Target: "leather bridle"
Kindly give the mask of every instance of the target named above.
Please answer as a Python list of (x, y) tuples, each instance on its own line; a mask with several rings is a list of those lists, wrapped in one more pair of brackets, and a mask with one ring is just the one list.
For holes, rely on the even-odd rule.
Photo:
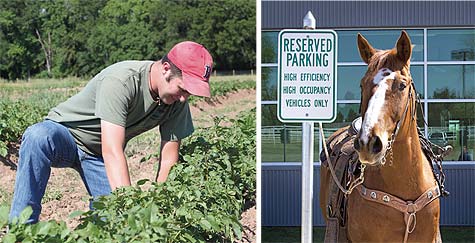
[[(416, 213), (441, 196), (449, 195), (448, 193), (444, 188), (444, 181), (440, 179), (445, 179), (445, 175), (442, 170), (441, 159), (437, 160), (431, 149), (431, 148), (426, 145), (432, 143), (424, 137), (420, 139), (422, 145), (423, 151), (426, 155), (428, 154), (427, 149), (429, 149), (433, 156), (428, 156), (428, 160), (431, 166), (437, 185), (433, 186), (423, 193), (414, 201), (400, 199), (400, 198), (385, 192), (380, 191), (367, 188), (361, 183), (356, 188), (360, 195), (363, 199), (381, 204), (395, 209), (404, 214), (405, 230), (403, 243), (407, 242), (408, 238), (408, 235), (414, 231), (416, 224)], [(392, 146), (398, 133), (403, 120), (405, 120), (409, 105), (413, 98), (412, 89), (416, 92), (414, 84), (411, 79), (411, 84), (409, 92), (409, 95), (404, 112), (399, 121), (398, 121), (389, 141), (388, 142), (388, 146), (385, 154), (383, 158), (382, 164), (385, 164), (388, 153), (390, 154), (390, 163), (392, 163)], [(440, 173), (444, 176), (439, 176), (435, 171), (432, 165), (432, 160), (434, 159), (438, 162)], [(414, 120), (417, 108), (413, 108), (411, 116), (411, 122)], [(420, 136), (420, 129), (418, 128), (419, 138)]]
[[(404, 112), (403, 113), (400, 119), (397, 121), (396, 126), (390, 137), (385, 154), (382, 158), (381, 164), (384, 165), (386, 162), (386, 157), (389, 152), (390, 156), (390, 163), (392, 163), (393, 152), (392, 151), (392, 146), (396, 138), (402, 123), (401, 121), (406, 117), (407, 112), (409, 108), (409, 104), (412, 100), (412, 89), (413, 85), (412, 78), (411, 79), (411, 84), (409, 87), (409, 93)], [(413, 109), (412, 119), (414, 119), (415, 112), (413, 111), (416, 109)]]
[[(441, 163), (442, 157), (434, 154), (430, 146), (432, 143), (426, 138), (422, 134), (418, 127), (419, 140), (424, 153), (427, 157), (432, 169), (437, 185), (430, 188), (419, 196), (417, 200), (413, 201), (406, 201), (388, 193), (367, 188), (363, 185), (364, 179), (364, 173), (365, 165), (361, 164), (359, 177), (348, 183), (348, 187), (344, 188), (341, 184), (336, 175), (328, 153), (322, 127), (320, 129), (322, 135), (325, 154), (327, 159), (332, 178), (344, 195), (350, 195), (355, 188), (363, 199), (391, 207), (403, 213), (406, 227), (405, 228), (404, 242), (407, 242), (408, 235), (414, 231), (416, 224), (416, 213), (441, 196), (446, 196), (449, 194), (444, 188), (445, 175), (443, 172)], [(385, 154), (382, 159), (383, 166), (386, 161), (386, 157), (389, 152), (390, 158), (390, 163), (392, 163), (393, 152), (392, 151), (392, 146), (399, 131), (402, 123), (406, 118), (410, 103), (420, 101), (416, 91), (414, 83), (411, 78), (408, 97), (404, 111), (393, 132), (389, 141)], [(437, 174), (431, 162), (436, 160), (441, 175)], [(417, 110), (414, 103), (411, 116), (411, 123), (415, 118)], [(414, 97), (412, 93), (414, 91), (416, 100), (412, 101)]]

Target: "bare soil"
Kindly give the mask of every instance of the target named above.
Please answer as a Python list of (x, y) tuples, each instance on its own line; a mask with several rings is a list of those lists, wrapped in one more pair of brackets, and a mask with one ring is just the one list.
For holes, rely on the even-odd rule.
[(190, 107), (193, 119), (193, 122), (196, 127), (208, 127), (213, 125), (213, 118), (217, 116), (225, 116), (229, 118), (236, 118), (239, 113), (245, 110), (249, 110), (256, 107), (256, 95), (255, 90), (240, 90), (240, 91), (231, 93), (226, 96), (215, 98), (207, 99), (207, 100), (198, 102)]
[[(89, 206), (88, 200), (89, 196), (83, 183), (79, 175), (75, 170), (67, 168), (52, 168), (51, 175), (42, 204), (43, 208), (40, 217), (40, 221), (55, 220), (64, 220), (70, 228), (74, 228), (79, 223), (77, 219), (69, 219), (68, 216), (76, 210), (87, 211)], [(213, 117), (219, 115), (224, 115), (230, 118), (237, 118), (239, 112), (251, 109), (256, 106), (255, 90), (241, 90), (223, 97), (219, 97), (203, 101), (200, 101), (190, 107), (194, 121), (195, 127), (207, 127), (213, 125)], [(14, 168), (18, 161), (18, 144), (12, 144), (7, 158), (0, 158), (0, 192), (0, 203), (10, 203), (13, 194), (16, 171)], [(153, 180), (156, 174), (156, 166), (153, 159), (143, 162), (139, 161), (148, 154), (156, 151), (158, 146), (148, 146), (142, 150), (135, 150), (134, 154), (128, 158), (129, 169), (133, 183), (145, 178)], [(240, 242), (256, 242), (255, 231), (256, 233), (256, 211), (255, 206), (243, 212), (241, 221), (244, 227), (243, 238)]]

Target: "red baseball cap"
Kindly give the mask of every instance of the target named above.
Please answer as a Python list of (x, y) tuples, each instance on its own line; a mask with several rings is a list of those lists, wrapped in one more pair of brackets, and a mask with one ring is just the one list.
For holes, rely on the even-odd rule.
[(209, 78), (212, 70), (213, 62), (211, 55), (203, 45), (190, 41), (185, 41), (177, 44), (173, 47), (167, 55), (169, 60), (179, 68), (182, 72), (183, 82), (186, 90), (191, 94), (199, 96), (210, 97), (211, 95), (210, 91)]

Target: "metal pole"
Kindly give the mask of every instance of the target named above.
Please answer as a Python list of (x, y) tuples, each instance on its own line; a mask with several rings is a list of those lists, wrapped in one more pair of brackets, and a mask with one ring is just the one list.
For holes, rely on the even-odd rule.
[[(464, 151), (463, 149), (466, 145), (468, 150), (468, 142), (467, 144), (463, 144), (468, 141), (465, 141), (464, 138), (465, 132), (467, 132), (468, 131), (467, 122), (463, 122), (465, 123), (465, 128), (462, 129), (461, 146), (462, 161), (463, 160), (465, 160), (463, 153), (464, 153)], [(463, 64), (462, 67), (462, 99), (464, 99), (466, 98), (465, 93), (465, 64)], [(466, 61), (466, 58), (467, 50), (464, 50), (463, 53), (463, 61)], [(467, 106), (468, 105), (464, 104), (464, 114), (467, 115), (467, 110), (466, 112)]]
[(312, 221), (313, 187), (313, 162), (314, 132), (314, 122), (304, 122), (302, 125), (302, 134), (303, 138), (302, 145), (302, 208), (302, 220), (301, 243), (312, 243), (312, 230), (313, 226)]
[[(314, 137), (314, 122), (303, 122), (302, 125), (302, 219), (301, 242), (304, 243), (312, 243), (312, 220), (313, 186), (313, 157)], [(316, 25), (316, 21), (310, 10), (306, 15), (303, 20), (303, 29), (315, 29)]]

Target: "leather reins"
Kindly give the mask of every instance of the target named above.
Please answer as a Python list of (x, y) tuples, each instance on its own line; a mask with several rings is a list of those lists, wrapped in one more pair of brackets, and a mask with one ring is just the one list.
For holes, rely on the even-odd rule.
[[(346, 195), (349, 195), (356, 187), (364, 182), (364, 172), (366, 165), (361, 164), (361, 169), (360, 176), (356, 180), (352, 181), (347, 190), (343, 187), (337, 177), (332, 164), (330, 158), (326, 144), (325, 137), (323, 131), (322, 123), (319, 123), (320, 132), (322, 139), (324, 150), (327, 160), (329, 163), (330, 172), (334, 181), (342, 192)], [(411, 83), (408, 100), (407, 100), (404, 112), (401, 119), (398, 121), (389, 141), (388, 142), (388, 147), (385, 155), (383, 158), (382, 164), (384, 165), (386, 161), (385, 157), (390, 150), (391, 152), (391, 161), (392, 159), (392, 145), (399, 131), (402, 119), (404, 119), (407, 113), (408, 109), (412, 96), (412, 89), (413, 83), (411, 78)], [(416, 114), (414, 111), (412, 115)]]
[[(385, 154), (382, 159), (381, 163), (383, 166), (386, 162), (386, 158), (389, 152), (390, 156), (390, 163), (392, 163), (393, 154), (392, 147), (393, 144), (396, 138), (402, 123), (401, 121), (406, 117), (407, 112), (409, 108), (409, 103), (411, 102), (412, 98), (412, 93), (413, 83), (411, 79), (411, 85), (409, 89), (409, 95), (405, 108), (403, 115), (402, 114), (401, 119), (397, 121), (396, 126), (388, 142), (387, 148)], [(413, 112), (411, 115), (412, 119), (410, 120), (414, 119), (415, 112), (414, 111), (417, 109), (413, 109)]]

